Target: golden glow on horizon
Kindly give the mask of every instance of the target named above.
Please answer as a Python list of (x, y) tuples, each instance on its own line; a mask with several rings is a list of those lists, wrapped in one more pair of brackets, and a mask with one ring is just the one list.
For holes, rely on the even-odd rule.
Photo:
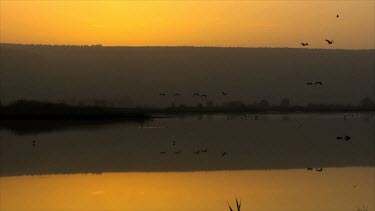
[[(375, 26), (374, 15), (375, 1), (323, 1), (319, 2), (311, 1), (226, 1), (164, 1), (160, 2), (148, 1), (98, 1), (94, 2), (84, 1), (1, 1), (1, 25), (0, 42), (11, 43), (68, 44), (90, 44), (144, 46), (162, 45), (215, 46), (279, 47), (298, 47), (300, 42), (309, 42), (312, 48), (374, 48), (374, 36)], [(327, 46), (323, 39), (335, 39), (335, 46)], [(340, 14), (340, 18), (336, 18), (336, 14)]]
[(315, 171), (299, 170), (247, 171), (194, 172), (178, 173), (112, 173), (100, 175), (57, 175), (6, 177), (0, 178), (1, 190), (1, 200), (0, 209), (8, 211), (20, 211), (79, 210), (83, 211), (102, 210), (112, 211), (117, 210), (135, 210), (139, 211), (162, 210), (167, 211), (186, 210), (207, 211), (228, 210), (226, 203), (228, 199), (233, 204), (235, 195), (241, 198), (244, 210), (335, 210), (348, 211), (355, 210), (365, 204), (369, 210), (374, 210), (374, 168), (325, 168), (323, 172), (319, 173)]

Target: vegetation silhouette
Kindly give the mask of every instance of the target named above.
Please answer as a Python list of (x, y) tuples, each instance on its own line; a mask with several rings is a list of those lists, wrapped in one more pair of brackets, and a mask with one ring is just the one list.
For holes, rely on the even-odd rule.
[(229, 101), (218, 104), (213, 101), (207, 101), (204, 106), (201, 102), (195, 106), (190, 106), (182, 104), (178, 105), (172, 103), (169, 107), (162, 109), (158, 109), (154, 110), (151, 108), (150, 112), (167, 112), (165, 113), (173, 112), (178, 113), (201, 112), (206, 113), (215, 112), (219, 113), (232, 112), (254, 112), (267, 113), (271, 112), (276, 113), (283, 113), (306, 112), (306, 113), (313, 112), (364, 112), (375, 111), (375, 103), (368, 97), (366, 97), (361, 100), (359, 104), (355, 105), (326, 104), (319, 104), (309, 103), (305, 105), (292, 105), (290, 99), (284, 97), (280, 102), (280, 104), (272, 104), (268, 102), (270, 101), (264, 99), (259, 102), (255, 102), (251, 104), (246, 104), (241, 101)]
[(364, 112), (375, 111), (375, 104), (368, 96), (362, 99), (358, 105), (319, 104), (308, 103), (307, 105), (292, 105), (288, 98), (283, 98), (279, 104), (272, 104), (267, 100), (264, 99), (259, 102), (255, 102), (251, 104), (246, 104), (241, 101), (229, 101), (218, 104), (213, 101), (207, 101), (204, 106), (201, 102), (195, 106), (188, 106), (183, 104), (177, 105), (173, 103), (168, 107), (164, 108), (150, 107), (137, 107), (125, 108), (104, 106), (104, 104), (94, 106), (80, 105), (70, 105), (63, 103), (42, 102), (33, 100), (18, 100), (8, 105), (2, 105), (0, 102), (0, 116), (2, 120), (85, 120), (113, 120), (148, 119), (153, 118), (152, 114), (163, 113), (190, 113), (194, 112), (209, 113), (226, 113), (245, 112), (274, 113), (313, 112)]
[(5, 105), (0, 107), (0, 115), (1, 119), (24, 119), (22, 120), (31, 119), (41, 119), (52, 120), (56, 119), (77, 120), (100, 120), (123, 119), (144, 119), (152, 117), (143, 111), (136, 108), (116, 108), (112, 107), (90, 106), (78, 106), (68, 105), (63, 103), (59, 103), (43, 102), (31, 100), (19, 100), (9, 105)]
[[(237, 211), (241, 211), (241, 201), (238, 201), (237, 197), (236, 200), (236, 205)], [(229, 210), (232, 211), (233, 211), (232, 207), (230, 206), (229, 202), (227, 202), (228, 204)]]

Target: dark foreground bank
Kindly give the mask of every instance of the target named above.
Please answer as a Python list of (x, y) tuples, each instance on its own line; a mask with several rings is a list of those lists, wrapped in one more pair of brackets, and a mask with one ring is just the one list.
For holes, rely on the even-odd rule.
[(33, 101), (19, 100), (12, 104), (5, 106), (1, 106), (0, 113), (1, 119), (6, 120), (26, 120), (30, 119), (49, 120), (54, 120), (58, 119), (63, 120), (103, 120), (126, 119), (144, 119), (151, 118), (151, 115), (139, 109), (119, 108), (114, 108), (94, 106), (79, 106), (69, 105), (62, 103), (56, 103)]

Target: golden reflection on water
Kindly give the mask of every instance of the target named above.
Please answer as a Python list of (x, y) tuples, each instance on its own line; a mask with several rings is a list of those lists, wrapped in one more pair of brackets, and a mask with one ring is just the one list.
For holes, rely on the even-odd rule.
[(239, 197), (242, 201), (243, 211), (266, 210), (355, 210), (365, 204), (369, 210), (375, 210), (375, 190), (374, 177), (375, 168), (326, 168), (322, 172), (302, 170), (257, 170), (233, 171), (166, 173), (107, 173), (100, 175), (91, 174), (27, 176), (5, 177), (0, 178), (1, 210), (6, 211), (80, 210), (84, 211), (93, 210), (125, 210), (134, 211), (153, 210), (168, 211), (185, 210), (210, 211), (227, 210), (227, 200), (233, 203), (235, 196)]

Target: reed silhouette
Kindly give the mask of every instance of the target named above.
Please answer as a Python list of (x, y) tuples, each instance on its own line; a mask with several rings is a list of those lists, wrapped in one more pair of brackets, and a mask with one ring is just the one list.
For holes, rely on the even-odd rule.
[[(236, 199), (236, 205), (237, 211), (241, 211), (241, 201), (238, 201), (237, 196)], [(227, 200), (228, 206), (230, 211), (234, 211), (233, 210), (228, 201)]]
[(357, 211), (368, 211), (368, 207), (364, 207), (366, 206), (364, 205), (363, 204), (361, 208), (357, 208)]

